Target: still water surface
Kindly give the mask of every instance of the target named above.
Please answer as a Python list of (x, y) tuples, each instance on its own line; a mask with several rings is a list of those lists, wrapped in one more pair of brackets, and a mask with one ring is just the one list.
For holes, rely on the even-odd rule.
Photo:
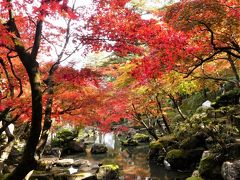
[(138, 146), (122, 147), (118, 139), (115, 134), (111, 133), (107, 133), (105, 134), (98, 134), (94, 139), (95, 142), (105, 144), (108, 148), (108, 153), (106, 154), (91, 155), (89, 147), (87, 150), (87, 157), (82, 157), (94, 162), (101, 162), (104, 164), (110, 163), (119, 165), (121, 175), (121, 179), (126, 180), (184, 180), (191, 175), (189, 173), (185, 173), (173, 171), (166, 170), (165, 168), (154, 163), (150, 163), (147, 159), (148, 149), (148, 144)]

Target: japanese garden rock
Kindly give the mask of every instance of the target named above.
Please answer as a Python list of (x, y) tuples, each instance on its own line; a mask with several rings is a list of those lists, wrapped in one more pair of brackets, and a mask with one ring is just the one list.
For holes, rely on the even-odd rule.
[(141, 143), (142, 141), (142, 143), (149, 142), (150, 139), (148, 135), (139, 133), (135, 133), (137, 134), (133, 135), (133, 140), (134, 140)]
[(166, 154), (166, 156), (164, 160), (168, 162), (170, 165), (172, 169), (180, 170), (184, 170), (185, 169), (189, 166), (188, 163), (187, 155), (184, 150), (178, 149), (174, 149), (170, 151)]
[(221, 173), (224, 180), (233, 180), (240, 179), (240, 160), (236, 160), (231, 162), (229, 161), (224, 162), (221, 168)]
[(203, 153), (203, 155), (200, 161), (198, 169), (200, 176), (204, 178), (205, 179), (222, 179), (221, 174), (221, 166), (223, 162), (222, 156), (218, 154), (214, 154), (207, 152), (209, 153)]
[(108, 165), (104, 165), (100, 166), (100, 167), (96, 175), (97, 175), (97, 179), (100, 180), (115, 180), (119, 179), (119, 166), (117, 165), (110, 164)]
[(82, 153), (86, 151), (86, 145), (84, 143), (73, 140), (69, 142), (68, 142), (66, 146), (66, 147), (63, 148), (63, 152), (62, 155), (67, 155), (79, 153)]
[(107, 145), (101, 144), (96, 143), (92, 145), (91, 150), (90, 150), (92, 154), (97, 154), (106, 153), (108, 150), (106, 146)]
[(95, 174), (87, 172), (80, 172), (82, 173), (77, 173), (73, 175), (72, 174), (69, 178), (68, 176), (68, 179), (73, 180), (97, 180), (97, 178)]
[(74, 159), (61, 159), (57, 161), (56, 161), (55, 165), (56, 163), (56, 165), (65, 167), (66, 166), (70, 166), (74, 164)]
[(161, 142), (157, 141), (154, 141), (150, 142), (149, 148), (148, 157), (150, 161), (162, 161), (162, 157), (161, 159), (160, 156), (163, 157), (165, 157), (166, 152)]
[(121, 144), (124, 146), (136, 146), (140, 144), (135, 140), (131, 138), (129, 138), (129, 139), (121, 141)]

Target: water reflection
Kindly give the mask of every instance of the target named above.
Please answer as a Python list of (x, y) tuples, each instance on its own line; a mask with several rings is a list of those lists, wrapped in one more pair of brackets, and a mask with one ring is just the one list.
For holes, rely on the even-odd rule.
[(147, 160), (148, 148), (147, 144), (134, 147), (122, 147), (118, 138), (112, 133), (105, 133), (107, 134), (100, 133), (96, 133), (96, 136), (94, 142), (99, 143), (105, 144), (109, 149), (108, 154), (102, 154), (92, 155), (88, 153), (86, 158), (91, 161), (106, 163), (111, 163), (118, 164), (120, 168), (121, 174), (121, 179), (124, 180), (183, 180), (191, 174), (187, 173), (182, 173), (174, 171), (169, 171), (160, 166), (155, 163), (151, 163)]

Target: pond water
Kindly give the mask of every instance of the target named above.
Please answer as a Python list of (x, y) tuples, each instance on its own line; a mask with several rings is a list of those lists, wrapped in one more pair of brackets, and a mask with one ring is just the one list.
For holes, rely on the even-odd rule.
[(126, 180), (184, 180), (192, 174), (174, 171), (167, 170), (163, 167), (158, 165), (155, 163), (151, 163), (147, 160), (148, 148), (148, 144), (138, 145), (140, 146), (126, 147), (122, 147), (118, 139), (115, 134), (111, 133), (104, 134), (100, 134), (93, 139), (97, 143), (101, 143), (105, 144), (108, 148), (108, 154), (101, 154), (93, 155), (89, 152), (91, 148), (87, 148), (87, 156), (81, 157), (87, 159), (92, 162), (100, 162), (104, 164), (110, 163), (119, 165), (121, 175), (121, 179)]

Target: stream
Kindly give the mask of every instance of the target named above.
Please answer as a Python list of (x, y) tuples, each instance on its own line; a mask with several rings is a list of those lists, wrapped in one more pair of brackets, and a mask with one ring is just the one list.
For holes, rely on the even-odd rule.
[(137, 146), (126, 147), (122, 147), (119, 140), (115, 134), (111, 133), (101, 134), (101, 133), (92, 140), (96, 143), (100, 143), (105, 144), (108, 148), (107, 154), (102, 154), (92, 155), (90, 152), (90, 147), (87, 148), (87, 154), (80, 158), (89, 160), (91, 162), (96, 163), (100, 162), (104, 164), (109, 164), (107, 163), (115, 164), (119, 165), (121, 178), (123, 180), (184, 180), (192, 174), (174, 171), (167, 170), (162, 166), (160, 166), (155, 163), (151, 163), (147, 160), (148, 148), (148, 144), (144, 144)]

